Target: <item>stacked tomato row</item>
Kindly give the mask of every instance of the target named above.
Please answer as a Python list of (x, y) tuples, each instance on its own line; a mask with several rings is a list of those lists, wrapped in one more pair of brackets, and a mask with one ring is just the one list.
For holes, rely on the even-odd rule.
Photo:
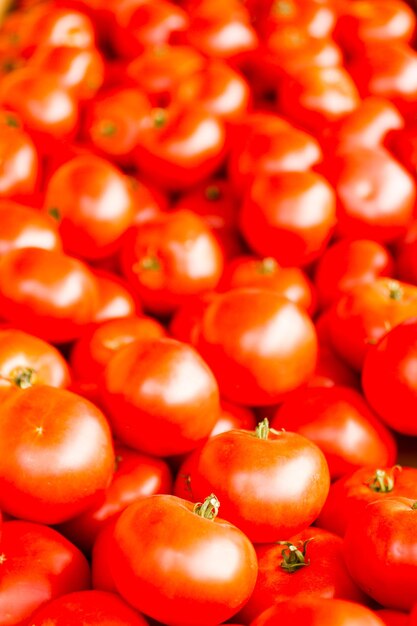
[(305, 626), (415, 626), (417, 622), (417, 471), (401, 449), (411, 449), (417, 433), (417, 87), (416, 16), (403, 0), (26, 0), (5, 18), (0, 34), (0, 592), (0, 626), (144, 626), (148, 624), (188, 626), (301, 624)]

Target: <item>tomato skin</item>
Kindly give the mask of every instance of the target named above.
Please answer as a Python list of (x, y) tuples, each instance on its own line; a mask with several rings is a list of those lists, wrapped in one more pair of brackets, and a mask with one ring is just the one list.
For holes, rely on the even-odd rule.
[[(145, 341), (138, 340), (118, 350), (110, 360), (104, 373), (103, 390), (103, 400), (109, 412), (110, 422), (114, 432), (120, 441), (133, 448), (151, 455), (162, 456), (177, 454), (191, 450), (210, 433), (217, 419), (219, 411), (219, 395), (217, 383), (209, 367), (192, 347), (173, 339), (163, 338)], [(190, 389), (190, 380), (194, 381)]]
[(0, 308), (3, 317), (22, 329), (51, 342), (61, 343), (73, 340), (81, 334), (84, 326), (93, 320), (98, 301), (97, 286), (93, 275), (85, 264), (58, 251), (35, 248), (23, 248), (10, 251), (0, 259)]
[(28, 247), (35, 247), (52, 250), (60, 251), (62, 247), (61, 239), (57, 231), (56, 225), (53, 219), (40, 213), (32, 208), (3, 199), (0, 203), (0, 221), (2, 225), (0, 236), (0, 256), (13, 249)]
[(131, 503), (144, 497), (159, 493), (170, 493), (172, 486), (172, 478), (170, 469), (166, 462), (161, 459), (142, 454), (117, 443), (115, 444), (116, 466), (112, 479), (107, 489), (99, 493), (90, 507), (75, 517), (60, 525), (59, 530), (85, 552), (89, 553), (100, 530), (117, 519), (121, 512)]
[(269, 607), (285, 601), (301, 597), (305, 599), (312, 598), (342, 598), (356, 602), (365, 603), (365, 596), (352, 580), (346, 568), (343, 558), (343, 541), (341, 537), (320, 528), (310, 527), (287, 540), (300, 550), (305, 550), (305, 565), (293, 571), (284, 569), (285, 562), (282, 554), (285, 549), (285, 545), (261, 543), (255, 546), (258, 560), (258, 575), (255, 588), (249, 600), (239, 614), (244, 623), (249, 623)]
[(219, 282), (223, 268), (223, 253), (216, 239), (202, 218), (188, 210), (180, 210), (162, 214), (130, 231), (126, 237), (121, 253), (121, 262), (123, 274), (138, 294), (145, 308), (154, 314), (171, 314), (179, 305), (193, 297), (201, 295), (215, 288)]
[[(260, 177), (255, 179), (243, 201), (240, 216), (241, 231), (252, 250), (260, 255), (274, 257), (282, 266), (305, 266), (320, 256), (332, 235), (336, 222), (336, 204), (333, 190), (324, 178), (317, 173), (308, 171), (296, 172), (291, 171), (268, 177)], [(314, 216), (311, 215), (311, 203), (315, 206)]]
[(0, 197), (6, 200), (29, 201), (38, 188), (40, 175), (40, 167), (38, 150), (29, 134), (19, 128), (15, 129), (3, 128), (0, 140), (0, 157), (1, 161), (0, 176)]
[(383, 622), (387, 626), (412, 626), (413, 622), (410, 622), (410, 615), (406, 613), (394, 610), (388, 609), (379, 609), (375, 611), (378, 616)]
[[(242, 530), (255, 543), (271, 542), (287, 538), (307, 527), (316, 519), (326, 499), (330, 482), (328, 468), (323, 454), (316, 445), (300, 435), (289, 432), (269, 432), (267, 439), (261, 439), (252, 431), (232, 430), (211, 438), (198, 450), (191, 474), (191, 487), (194, 498), (201, 499), (206, 492), (215, 492), (221, 503), (223, 516)], [(291, 471), (291, 483), (287, 482)]]
[(63, 594), (88, 588), (90, 584), (90, 573), (88, 563), (84, 555), (73, 545), (55, 530), (44, 525), (22, 521), (9, 521), (3, 523), (2, 532), (1, 553), (4, 558), (0, 565), (0, 572), (2, 583), (0, 593), (0, 626), (21, 626), (26, 625), (33, 612), (48, 601)]
[(359, 284), (370, 283), (379, 276), (392, 276), (394, 268), (394, 261), (389, 251), (381, 244), (375, 241), (367, 239), (341, 239), (326, 249), (316, 266), (314, 283), (317, 289), (322, 307), (327, 307), (334, 303), (344, 294)]
[(57, 211), (60, 232), (66, 252), (91, 260), (105, 257), (115, 252), (120, 242), (121, 237), (134, 220), (134, 208), (127, 178), (116, 168), (105, 160), (98, 157), (85, 155), (74, 158), (56, 170), (47, 184), (44, 208), (45, 212)]
[(91, 556), (91, 564), (92, 586), (93, 589), (111, 592), (118, 593), (112, 573), (112, 569), (111, 565), (112, 561), (113, 539), (114, 528), (117, 518), (102, 527), (96, 538), (92, 547)]
[(314, 370), (317, 356), (317, 340), (314, 327), (306, 312), (300, 307), (283, 297), (268, 290), (245, 288), (232, 290), (214, 298), (204, 311), (197, 335), (197, 348), (211, 367), (218, 381), (222, 397), (236, 403), (252, 406), (275, 404), (286, 394), (306, 382)]
[(373, 283), (357, 285), (348, 293), (340, 298), (333, 309), (330, 318), (330, 329), (331, 343), (338, 354), (354, 368), (361, 371), (367, 352), (388, 332), (394, 327), (406, 320), (417, 315), (417, 291), (416, 286), (386, 278), (376, 278)]
[[(322, 345), (320, 341), (320, 346), (316, 368), (312, 376), (306, 384), (310, 387), (331, 387), (337, 385), (359, 389), (359, 375), (341, 359), (337, 356), (333, 350), (326, 345)], [(320, 339), (320, 334), (318, 333)]]
[(139, 614), (132, 609), (115, 594), (96, 590), (87, 590), (63, 595), (50, 602), (35, 613), (31, 618), (37, 626), (64, 626), (82, 622), (83, 626), (147, 626), (148, 622)]
[(406, 611), (410, 611), (416, 601), (417, 593), (417, 559), (414, 548), (414, 544), (417, 521), (413, 506), (414, 500), (398, 496), (372, 502), (363, 509), (360, 518), (353, 518), (348, 525), (344, 540), (344, 551), (346, 564), (353, 578), (364, 591), (384, 607)]
[(51, 524), (66, 520), (88, 507), (98, 491), (104, 489), (110, 482), (114, 465), (114, 453), (109, 426), (102, 412), (90, 402), (66, 390), (45, 386), (34, 386), (11, 396), (2, 404), (0, 477), (1, 490), (0, 505), (2, 510), (22, 519)]
[[(188, 625), (195, 624), (196, 618), (201, 626), (207, 626), (221, 622), (235, 614), (249, 597), (254, 587), (258, 568), (254, 548), (246, 536), (229, 522), (219, 518), (209, 519), (201, 518), (193, 512), (193, 504), (174, 496), (166, 495), (151, 496), (131, 505), (122, 513), (115, 526), (113, 549), (113, 573), (119, 593), (133, 606), (148, 615), (169, 625), (183, 624)], [(142, 554), (141, 560), (136, 558), (136, 554)]]
[(383, 148), (373, 149), (355, 145), (344, 144), (336, 153), (327, 169), (329, 178), (333, 184), (338, 198), (338, 216), (337, 233), (343, 237), (372, 239), (382, 243), (393, 241), (404, 234), (413, 212), (416, 194), (416, 189), (414, 180), (402, 165), (398, 162)]
[(384, 422), (396, 431), (410, 435), (417, 435), (417, 426), (415, 416), (415, 412), (417, 405), (417, 389), (413, 370), (416, 357), (417, 345), (417, 322), (414, 316), (394, 328), (381, 339), (377, 345), (372, 347), (365, 359), (362, 374), (362, 385), (366, 399)]
[(320, 447), (327, 460), (332, 480), (341, 476), (359, 466), (368, 465), (389, 465), (395, 462), (397, 450), (395, 441), (390, 432), (370, 409), (360, 393), (355, 390), (337, 386), (327, 388), (307, 388), (296, 391), (279, 407), (271, 422), (271, 427), (277, 429), (283, 428), (303, 435)]
[(370, 465), (356, 470), (338, 479), (331, 485), (326, 502), (317, 520), (318, 525), (343, 537), (351, 519), (359, 518), (362, 510), (367, 504), (376, 500), (401, 496), (411, 498), (417, 496), (416, 482), (417, 474), (416, 468), (394, 466), (394, 467)]
[(383, 626), (382, 620), (370, 609), (360, 604), (341, 599), (317, 599), (311, 600), (296, 599), (287, 601), (269, 609), (251, 622), (250, 626), (278, 626), (282, 624), (296, 623), (306, 626)]
[(123, 318), (128, 318), (141, 313), (141, 306), (138, 298), (128, 283), (119, 276), (113, 273), (105, 270), (93, 269), (94, 274), (98, 290), (99, 299), (98, 306), (95, 313), (94, 322), (99, 323), (111, 320)]

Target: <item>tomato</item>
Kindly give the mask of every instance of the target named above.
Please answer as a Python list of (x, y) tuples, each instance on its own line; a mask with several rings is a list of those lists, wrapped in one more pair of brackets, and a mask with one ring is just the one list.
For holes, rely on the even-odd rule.
[(125, 509), (117, 521), (114, 532), (113, 559), (113, 575), (120, 594), (133, 606), (151, 617), (170, 625), (181, 623), (185, 625), (199, 624), (203, 626), (219, 623), (233, 616), (248, 599), (254, 587), (258, 569), (255, 551), (248, 538), (239, 530), (227, 521), (216, 517), (220, 503), (213, 494), (196, 505), (171, 495), (157, 495), (145, 498)]
[(306, 312), (300, 307), (282, 296), (265, 289), (243, 288), (229, 291), (214, 298), (204, 311), (197, 334), (197, 348), (216, 374), (222, 397), (238, 404), (250, 405), (267, 405), (276, 403), (289, 392), (306, 382), (314, 370), (317, 356), (317, 340), (314, 327)]
[(144, 340), (157, 339), (166, 335), (165, 331), (161, 324), (152, 318), (143, 316), (144, 317), (131, 317), (107, 320), (87, 330), (73, 346), (70, 357), (70, 361), (75, 375), (80, 379), (93, 381), (97, 380), (114, 354), (120, 349), (136, 340)]
[(40, 336), (48, 341), (60, 343), (72, 340), (80, 335), (84, 326), (93, 320), (98, 301), (97, 286), (93, 275), (85, 264), (58, 251), (30, 247), (10, 251), (0, 259), (0, 309), (3, 317), (27, 332)]
[(117, 590), (112, 573), (113, 537), (115, 523), (117, 520), (117, 516), (114, 520), (104, 525), (97, 535), (92, 547), (91, 556), (91, 565), (92, 585), (93, 589), (117, 593)]
[(2, 417), (0, 425), (1, 452), (0, 457), (0, 506), (2, 510), (23, 519), (51, 524), (68, 519), (88, 507), (98, 491), (106, 488), (111, 479), (114, 465), (114, 455), (109, 426), (102, 412), (90, 402), (66, 390), (45, 386), (34, 386), (9, 397), (2, 405)]
[(289, 600), (301, 598), (340, 598), (365, 603), (365, 596), (355, 584), (348, 573), (343, 558), (343, 539), (321, 528), (310, 527), (285, 541), (278, 541), (274, 543), (263, 543), (255, 546), (258, 562), (258, 576), (254, 591), (240, 613), (243, 620), (247, 624), (271, 606)]
[(360, 284), (350, 290), (350, 292), (340, 298), (332, 311), (330, 322), (331, 341), (338, 354), (353, 367), (360, 371), (369, 348), (376, 344), (387, 332), (405, 320), (417, 314), (417, 291), (415, 286), (387, 278), (377, 278), (371, 283)]
[(315, 271), (315, 278), (314, 283), (317, 289), (322, 307), (328, 307), (353, 288), (360, 284), (371, 283), (379, 276), (393, 276), (394, 264), (391, 254), (381, 243), (368, 239), (342, 239), (327, 248), (318, 261)]
[(394, 328), (381, 339), (379, 343), (370, 350), (365, 360), (362, 375), (362, 384), (366, 399), (386, 424), (398, 432), (413, 435), (417, 435), (417, 425), (415, 415), (415, 409), (417, 401), (417, 390), (414, 369), (417, 350), (417, 323), (414, 316)]
[(417, 521), (415, 500), (398, 496), (371, 502), (363, 509), (360, 517), (351, 519), (346, 532), (344, 542), (345, 561), (353, 578), (364, 591), (384, 607), (406, 611), (410, 611), (417, 599), (417, 558), (414, 548), (414, 544)]
[(236, 256), (225, 268), (219, 288), (224, 291), (236, 288), (253, 287), (269, 289), (285, 297), (306, 309), (311, 316), (314, 311), (316, 303), (315, 288), (307, 276), (301, 269), (294, 267), (281, 268), (275, 259), (271, 257), (261, 259), (249, 256)]
[(278, 626), (282, 624), (291, 623), (303, 624), (303, 626), (383, 626), (383, 621), (370, 609), (360, 604), (340, 599), (322, 599), (301, 599), (289, 600), (268, 609), (251, 623), (250, 626)]
[(39, 212), (30, 207), (22, 205), (6, 200), (0, 200), (0, 221), (2, 226), (0, 234), (0, 256), (13, 249), (32, 247), (60, 251), (62, 248), (61, 240), (57, 230), (55, 222), (51, 217), (43, 215)]
[(328, 169), (328, 175), (335, 188), (338, 200), (338, 218), (337, 233), (343, 237), (373, 239), (383, 243), (393, 241), (405, 233), (406, 227), (411, 218), (414, 207), (416, 193), (415, 182), (405, 168), (383, 149), (375, 149), (345, 143), (332, 159)]
[(58, 350), (51, 345), (36, 337), (15, 329), (0, 329), (0, 397), (9, 395), (10, 391), (17, 388), (25, 389), (34, 385), (49, 385), (53, 387), (64, 388), (69, 387), (71, 380), (71, 376), (67, 362)]
[(17, 112), (29, 129), (43, 136), (48, 135), (57, 138), (68, 139), (75, 134), (78, 123), (78, 109), (75, 97), (67, 90), (60, 85), (59, 78), (53, 73), (47, 72), (39, 74), (35, 67), (24, 67), (13, 72), (1, 79), (0, 94), (0, 100), (1, 104)]
[(0, 549), (0, 574), (1, 578), (0, 599), (0, 626), (24, 626), (34, 611), (52, 599), (71, 592), (89, 588), (90, 582), (90, 574), (88, 562), (83, 554), (57, 531), (44, 525), (22, 521), (3, 522)]
[(329, 487), (329, 472), (324, 456), (317, 446), (302, 436), (291, 432), (270, 430), (267, 418), (258, 424), (256, 431), (234, 430), (222, 433), (209, 439), (198, 451), (191, 475), (191, 485), (193, 496), (199, 500), (207, 490), (217, 493), (222, 507), (222, 515), (238, 527), (254, 542), (270, 542), (288, 538), (311, 524), (317, 517), (325, 501)]
[(210, 433), (217, 419), (219, 411), (219, 395), (217, 383), (210, 369), (200, 356), (192, 347), (173, 339), (162, 338), (145, 341), (138, 340), (118, 350), (110, 360), (104, 373), (103, 392), (103, 400), (109, 412), (111, 425), (117, 438), (125, 444), (145, 453), (161, 456), (177, 454), (191, 450)]
[(396, 458), (396, 443), (390, 432), (370, 409), (359, 392), (338, 385), (328, 388), (307, 388), (296, 391), (282, 404), (271, 421), (271, 428), (284, 429), (301, 434), (317, 444), (323, 452), (328, 463), (331, 479), (337, 478), (359, 466), (375, 464), (386, 465), (394, 463)]
[(280, 108), (285, 115), (301, 125), (312, 130), (317, 130), (327, 125), (337, 122), (352, 112), (359, 106), (360, 100), (358, 92), (354, 82), (347, 70), (342, 67), (309, 67), (299, 72), (293, 77), (288, 77), (282, 81), (282, 88), (280, 94)]
[(115, 447), (116, 463), (115, 470), (111, 482), (105, 491), (99, 493), (90, 507), (75, 517), (60, 525), (60, 531), (86, 552), (90, 551), (98, 534), (102, 528), (116, 519), (122, 511), (131, 503), (144, 497), (159, 493), (170, 493), (172, 484), (171, 472), (166, 462), (161, 459), (141, 454), (117, 443)]
[(47, 184), (44, 208), (46, 212), (57, 215), (59, 230), (64, 246), (68, 253), (92, 260), (108, 256), (117, 250), (123, 234), (134, 221), (134, 208), (128, 180), (119, 170), (103, 159), (87, 155), (74, 158), (57, 169)]
[(94, 269), (93, 272), (97, 283), (99, 302), (94, 317), (94, 321), (100, 323), (108, 320), (131, 317), (141, 313), (141, 306), (138, 298), (128, 283), (119, 276), (114, 273), (103, 270)]
[(356, 372), (334, 353), (332, 349), (320, 342), (320, 346), (317, 363), (314, 373), (307, 383), (308, 387), (331, 387), (335, 385), (339, 385), (359, 389), (359, 377)]
[(87, 590), (63, 595), (50, 602), (35, 613), (31, 619), (38, 626), (66, 626), (72, 623), (81, 623), (85, 626), (147, 626), (148, 622), (139, 614), (132, 609), (115, 594), (93, 590)]
[(192, 296), (198, 296), (215, 288), (219, 282), (223, 268), (223, 255), (219, 245), (211, 231), (202, 218), (188, 210), (180, 210), (162, 214), (130, 231), (124, 242), (121, 253), (121, 262), (123, 273), (141, 299), (145, 308), (152, 313), (161, 314), (169, 314)]
[(136, 149), (135, 154), (135, 160), (138, 167), (150, 180), (154, 181), (164, 189), (173, 190), (186, 189), (203, 181), (218, 169), (224, 160), (226, 148), (226, 135), (224, 125), (220, 118), (205, 111), (201, 107), (188, 105), (183, 107), (175, 107), (155, 109), (153, 119), (153, 125)]
[(406, 613), (390, 609), (379, 609), (375, 611), (378, 616), (383, 622), (387, 626), (410, 626), (410, 616)]
[(392, 467), (367, 465), (341, 477), (331, 485), (327, 499), (317, 521), (318, 525), (331, 531), (343, 536), (351, 519), (360, 518), (362, 509), (370, 502), (380, 499), (389, 499), (393, 497), (402, 496), (412, 498), (417, 494), (416, 484), (417, 468), (396, 466)]
[(2, 130), (0, 142), (0, 157), (1, 161), (0, 174), (0, 198), (7, 200), (14, 199), (18, 201), (29, 201), (37, 190), (39, 181), (39, 159), (38, 152), (30, 136), (22, 130), (17, 128), (7, 128)]
[[(263, 256), (271, 256), (284, 266), (306, 266), (322, 254), (330, 239), (336, 223), (336, 204), (333, 190), (324, 178), (315, 172), (305, 171), (301, 172), (290, 171), (267, 177), (260, 177), (255, 179), (243, 200), (240, 216), (241, 231), (250, 247), (254, 252)], [(314, 203), (315, 211), (311, 212), (311, 204)]]

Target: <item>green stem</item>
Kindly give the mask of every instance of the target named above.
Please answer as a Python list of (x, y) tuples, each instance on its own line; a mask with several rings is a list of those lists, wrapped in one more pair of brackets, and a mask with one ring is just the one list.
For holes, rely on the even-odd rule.
[(281, 553), (283, 560), (281, 564), (282, 569), (289, 573), (293, 573), (304, 567), (308, 566), (310, 564), (310, 560), (306, 560), (306, 549), (308, 544), (311, 539), (301, 542), (300, 548), (288, 541), (279, 541), (277, 545), (284, 545), (286, 546)]
[(204, 501), (203, 503), (196, 503), (192, 511), (197, 515), (201, 517), (209, 520), (213, 520), (217, 516), (220, 505), (220, 502), (214, 494), (210, 494)]
[(373, 491), (377, 493), (387, 493), (391, 492), (394, 488), (395, 482), (393, 474), (396, 469), (401, 470), (401, 467), (397, 465), (388, 471), (380, 469), (377, 469), (373, 477), (367, 484), (369, 488)]

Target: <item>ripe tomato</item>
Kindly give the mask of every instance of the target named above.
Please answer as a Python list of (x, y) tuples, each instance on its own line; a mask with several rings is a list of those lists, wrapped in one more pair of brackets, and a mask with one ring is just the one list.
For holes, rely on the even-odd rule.
[(217, 296), (213, 300), (205, 309), (196, 334), (197, 347), (216, 375), (222, 396), (233, 402), (250, 406), (275, 404), (283, 398), (285, 394), (305, 383), (314, 371), (317, 355), (317, 339), (314, 327), (305, 310), (282, 296), (265, 289), (243, 288), (233, 290)]
[(362, 509), (370, 502), (377, 500), (401, 496), (410, 498), (417, 497), (416, 481), (417, 477), (417, 468), (403, 467), (398, 466), (390, 467), (368, 465), (342, 477), (331, 485), (327, 499), (317, 521), (318, 525), (331, 531), (343, 536), (351, 519), (360, 518)]
[(369, 349), (394, 327), (417, 314), (417, 288), (413, 285), (386, 278), (377, 278), (371, 283), (360, 284), (339, 299), (332, 311), (330, 321), (330, 331), (332, 344), (341, 357), (353, 367), (360, 370), (363, 365), (365, 357)]
[(342, 239), (327, 248), (317, 263), (314, 283), (317, 289), (321, 305), (326, 308), (337, 301), (341, 296), (360, 284), (371, 283), (379, 276), (392, 276), (394, 263), (390, 252), (381, 244), (375, 241), (367, 239)]
[(113, 474), (114, 454), (109, 426), (102, 412), (90, 402), (68, 391), (47, 386), (35, 386), (11, 395), (2, 405), (2, 417), (0, 425), (0, 506), (2, 510), (22, 519), (52, 524), (66, 520), (88, 507), (98, 491), (107, 487)]
[(0, 200), (0, 222), (2, 226), (0, 234), (0, 256), (12, 249), (32, 247), (60, 251), (62, 248), (61, 240), (57, 230), (55, 221), (50, 216), (45, 216), (32, 208), (6, 200)]
[(0, 198), (9, 200), (14, 199), (18, 201), (30, 201), (38, 188), (40, 174), (39, 169), (39, 156), (36, 147), (29, 134), (18, 128), (2, 128), (0, 139)]
[(90, 574), (88, 562), (83, 554), (57, 531), (44, 525), (22, 521), (9, 521), (3, 523), (0, 553), (0, 575), (1, 579), (0, 598), (0, 626), (21, 626), (26, 624), (34, 611), (52, 599), (74, 591), (86, 589), (90, 586)]
[(362, 375), (362, 385), (367, 400), (380, 417), (392, 428), (396, 431), (410, 435), (417, 435), (416, 411), (417, 403), (417, 389), (414, 371), (417, 349), (417, 321), (414, 316), (394, 328), (382, 338), (378, 344), (371, 349), (365, 358)]
[(386, 608), (392, 608), (409, 612), (417, 600), (417, 556), (414, 548), (417, 523), (416, 511), (417, 505), (413, 499), (397, 496), (371, 502), (362, 510), (360, 516), (351, 519), (346, 531), (344, 542), (344, 550), (346, 563), (354, 580), (367, 594)]
[(113, 272), (97, 269), (93, 269), (98, 291), (99, 302), (94, 317), (94, 322), (99, 323), (110, 320), (135, 316), (141, 312), (141, 306), (137, 296), (127, 282)]
[(128, 179), (118, 170), (108, 162), (98, 157), (85, 155), (74, 158), (57, 169), (47, 184), (44, 208), (45, 212), (57, 214), (60, 232), (66, 252), (92, 260), (108, 256), (116, 251), (120, 243), (121, 237), (134, 220), (134, 208)]
[(254, 542), (270, 542), (286, 539), (310, 525), (317, 517), (326, 499), (330, 484), (328, 467), (324, 456), (318, 447), (303, 436), (290, 432), (270, 430), (266, 419), (258, 424), (256, 431), (232, 430), (210, 438), (197, 452), (191, 474), (191, 487), (194, 498), (201, 499), (204, 492), (216, 492), (221, 503), (223, 516), (238, 527)]
[[(240, 217), (240, 224), (243, 235), (253, 251), (263, 256), (271, 256), (284, 266), (305, 266), (319, 257), (327, 246), (336, 224), (336, 204), (333, 190), (324, 178), (315, 172), (307, 171), (290, 171), (272, 176), (256, 178), (243, 200)], [(314, 213), (310, 210), (313, 202), (315, 209)]]
[(348, 572), (343, 557), (343, 541), (341, 537), (320, 528), (309, 527), (285, 541), (278, 541), (274, 543), (263, 543), (255, 546), (258, 562), (258, 577), (253, 593), (239, 615), (245, 623), (249, 623), (269, 607), (289, 600), (301, 598), (342, 598), (356, 602), (365, 602), (365, 596), (353, 581)]
[(410, 615), (401, 611), (398, 611), (390, 609), (379, 609), (375, 611), (375, 612), (380, 619), (382, 619), (383, 623), (387, 626), (412, 626), (413, 622), (410, 622)]
[(0, 259), (0, 308), (2, 316), (20, 328), (52, 342), (60, 343), (72, 340), (81, 335), (84, 326), (93, 320), (98, 302), (98, 292), (94, 276), (85, 264), (58, 251), (35, 248), (23, 248), (10, 251)]
[(122, 599), (115, 594), (96, 590), (87, 590), (62, 595), (54, 600), (49, 602), (34, 614), (31, 619), (36, 626), (67, 626), (71, 624), (81, 623), (85, 626), (129, 626), (147, 626), (148, 622), (138, 613), (127, 605)]
[(173, 455), (189, 451), (209, 435), (217, 419), (219, 411), (219, 395), (217, 383), (210, 369), (200, 356), (192, 347), (173, 339), (161, 338), (145, 341), (138, 340), (118, 350), (110, 360), (104, 373), (103, 390), (103, 401), (108, 409), (112, 428), (120, 441), (142, 452), (159, 456)]
[(278, 409), (271, 422), (271, 427), (278, 430), (282, 428), (303, 435), (320, 447), (328, 462), (331, 478), (335, 479), (359, 466), (375, 464), (389, 465), (395, 462), (397, 449), (395, 441), (390, 432), (370, 409), (359, 392), (349, 388), (336, 386), (327, 388), (323, 387), (299, 389), (289, 396)]
[(162, 214), (131, 230), (125, 239), (121, 253), (121, 262), (124, 275), (138, 294), (146, 309), (155, 314), (170, 314), (182, 303), (194, 296), (201, 295), (215, 288), (219, 282), (223, 268), (223, 255), (219, 245), (211, 231), (202, 218), (188, 210), (179, 210), (170, 213)]
[(130, 604), (144, 613), (168, 625), (180, 624), (191, 625), (197, 622), (202, 626), (219, 623), (233, 616), (248, 599), (254, 587), (258, 569), (255, 551), (248, 538), (238, 529), (227, 521), (216, 517), (220, 503), (214, 495), (207, 497), (203, 502), (196, 505), (171, 495), (158, 495), (145, 498), (129, 506), (119, 517), (114, 530), (113, 559), (113, 575), (119, 592)]
[(281, 603), (266, 610), (249, 625), (252, 626), (278, 626), (289, 623), (300, 624), (304, 626), (383, 626), (383, 621), (372, 611), (364, 605), (341, 599), (311, 599), (305, 600), (301, 598)]

